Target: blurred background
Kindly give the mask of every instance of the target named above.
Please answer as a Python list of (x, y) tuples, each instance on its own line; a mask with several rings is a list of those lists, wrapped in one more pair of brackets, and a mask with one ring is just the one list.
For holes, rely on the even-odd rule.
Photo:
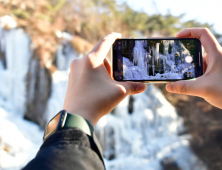
[[(174, 36), (177, 32), (190, 27), (205, 27), (209, 28), (221, 44), (222, 40), (222, 23), (220, 17), (222, 2), (217, 0), (205, 1), (198, 0), (194, 1), (156, 0), (42, 0), (0, 0), (0, 169), (7, 170), (17, 170), (25, 166), (36, 154), (41, 145), (45, 126), (52, 117), (61, 110), (66, 92), (70, 63), (73, 59), (80, 58), (89, 52), (98, 40), (110, 32), (120, 32), (125, 37), (157, 37)], [(157, 85), (150, 84), (144, 93), (128, 97), (121, 102), (111, 113), (101, 119), (95, 127), (96, 134), (102, 146), (107, 170), (133, 170), (137, 169), (160, 170), (210, 170), (221, 169), (222, 155), (222, 111), (212, 106), (200, 98), (168, 93), (165, 89), (165, 84)], [(110, 54), (106, 57), (110, 59)]]

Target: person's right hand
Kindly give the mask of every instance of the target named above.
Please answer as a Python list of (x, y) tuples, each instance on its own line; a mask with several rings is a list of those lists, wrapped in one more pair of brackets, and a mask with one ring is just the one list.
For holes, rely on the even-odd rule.
[(95, 125), (101, 117), (111, 112), (127, 95), (131, 95), (136, 94), (143, 92), (146, 88), (145, 84), (141, 82), (118, 82), (112, 79), (111, 67), (107, 59), (105, 58), (112, 45), (117, 38), (121, 38), (121, 34), (117, 33), (111, 33), (101, 39), (91, 51), (84, 58), (78, 59), (73, 60), (70, 67), (70, 71), (67, 91), (63, 107), (67, 112), (77, 114), (85, 118)]
[(200, 39), (201, 42), (206, 52), (204, 56), (204, 75), (196, 79), (195, 81), (191, 80), (187, 80), (175, 82), (167, 84), (166, 89), (167, 91), (175, 93), (191, 95), (198, 96), (203, 98), (211, 104), (221, 109), (222, 109), (222, 49), (220, 45), (212, 34), (208, 29), (204, 28), (190, 28), (182, 31), (176, 34), (176, 37), (183, 38), (187, 37)]

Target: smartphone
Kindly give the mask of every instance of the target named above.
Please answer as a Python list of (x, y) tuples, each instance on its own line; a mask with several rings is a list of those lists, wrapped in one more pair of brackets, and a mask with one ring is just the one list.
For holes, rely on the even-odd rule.
[(164, 83), (174, 81), (192, 79), (196, 78), (203, 75), (203, 65), (201, 45), (200, 40), (193, 38), (179, 38), (172, 37), (168, 38), (125, 38), (117, 39), (114, 43), (112, 47), (112, 70), (113, 78), (117, 81), (142, 81), (146, 83)]

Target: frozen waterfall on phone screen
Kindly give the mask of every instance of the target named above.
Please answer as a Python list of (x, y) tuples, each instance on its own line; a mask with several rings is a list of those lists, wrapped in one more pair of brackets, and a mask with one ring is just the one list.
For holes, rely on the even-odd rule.
[[(163, 50), (161, 55), (159, 48), (160, 44), (159, 42), (154, 45), (147, 45), (147, 41), (139, 40), (135, 40), (135, 45), (133, 49), (132, 56), (128, 57), (124, 56), (124, 52), (122, 55), (123, 59), (123, 80), (154, 80), (179, 79), (183, 79), (185, 73), (191, 73), (190, 77), (195, 77), (194, 63), (188, 63), (184, 61), (184, 57), (192, 55), (190, 53), (180, 41), (168, 40), (163, 40), (162, 45)], [(175, 60), (175, 54), (181, 55), (180, 56), (178, 61)], [(172, 48), (170, 55), (168, 52), (169, 44)], [(145, 48), (149, 48), (146, 51)]]
[[(161, 92), (153, 85), (148, 85), (146, 91), (143, 93), (126, 98), (115, 108), (113, 112), (105, 116), (100, 120), (95, 128), (96, 133), (104, 151), (105, 162), (107, 170), (162, 170), (169, 163), (183, 170), (205, 169), (200, 162), (192, 152), (189, 146), (190, 135), (178, 135), (184, 130), (183, 121), (177, 114), (174, 107), (168, 103)], [(1, 26), (0, 30), (1, 44), (1, 52), (5, 52), (6, 62), (7, 64), (5, 68), (4, 62), (0, 61), (0, 156), (0, 169), (5, 170), (15, 170), (20, 169), (26, 165), (30, 160), (34, 158), (42, 143), (42, 138), (44, 131), (38, 125), (23, 119), (26, 100), (26, 78), (31, 55), (30, 40), (26, 33), (21, 29), (4, 30)], [(68, 80), (69, 66), (71, 59), (79, 57), (67, 44), (61, 44), (58, 48), (57, 55), (59, 63), (57, 66), (58, 70), (52, 76), (52, 91), (47, 103), (46, 113), (45, 117), (47, 121), (59, 111), (62, 107)], [(142, 60), (137, 62), (142, 65)], [(62, 51), (66, 51), (65, 55)]]

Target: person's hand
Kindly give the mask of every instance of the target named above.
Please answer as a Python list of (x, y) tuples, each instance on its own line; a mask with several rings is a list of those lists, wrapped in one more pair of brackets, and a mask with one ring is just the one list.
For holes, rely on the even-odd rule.
[(117, 82), (111, 78), (111, 67), (109, 63), (105, 58), (110, 48), (116, 39), (121, 37), (121, 34), (117, 33), (111, 33), (100, 40), (92, 50), (91, 52), (81, 59), (76, 59), (72, 61), (70, 68), (69, 81), (65, 99), (63, 107), (67, 112), (77, 114), (85, 118), (95, 125), (99, 119), (103, 116), (107, 114), (111, 111), (128, 95), (139, 93), (144, 91), (146, 87), (143, 83), (129, 82)]
[(204, 28), (190, 28), (182, 31), (176, 34), (176, 37), (182, 38), (186, 37), (190, 37), (200, 39), (201, 42), (206, 52), (203, 59), (204, 59), (204, 75), (196, 79), (195, 81), (191, 80), (187, 80), (175, 82), (167, 84), (166, 89), (166, 90), (170, 92), (191, 95), (198, 96), (203, 98), (211, 104), (217, 107), (222, 109), (222, 49), (220, 45), (212, 34), (208, 29)]

